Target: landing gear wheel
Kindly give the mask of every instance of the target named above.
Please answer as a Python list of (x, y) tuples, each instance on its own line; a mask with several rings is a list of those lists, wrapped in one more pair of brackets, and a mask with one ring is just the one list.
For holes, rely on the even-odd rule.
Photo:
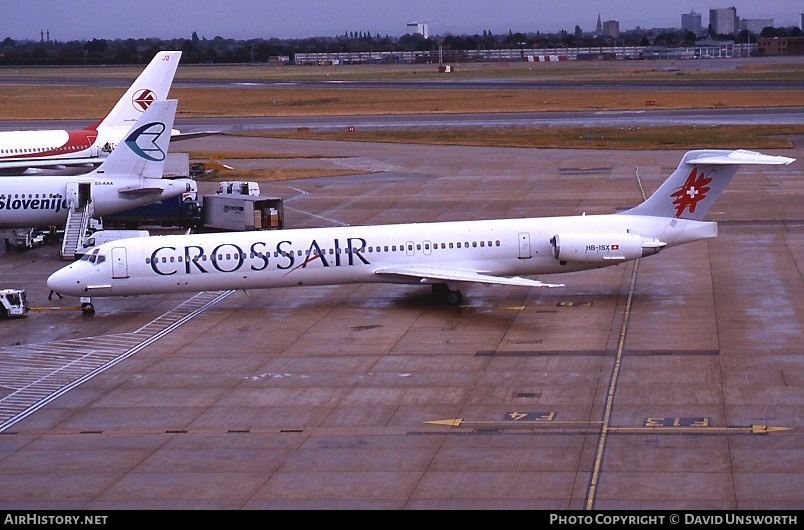
[(94, 306), (91, 302), (87, 301), (83, 301), (85, 302), (82, 302), (80, 308), (83, 314), (86, 315), (94, 315), (95, 311)]
[(462, 293), (458, 290), (452, 290), (448, 292), (446, 299), (450, 305), (459, 305), (462, 301)]
[(459, 305), (462, 301), (462, 294), (458, 289), (451, 290), (447, 284), (440, 283), (442, 284), (433, 284), (431, 288), (433, 295), (439, 299), (444, 301), (450, 305)]
[(446, 299), (449, 294), (449, 289), (447, 285), (442, 283), (443, 284), (433, 284), (431, 288), (433, 295), (438, 298)]

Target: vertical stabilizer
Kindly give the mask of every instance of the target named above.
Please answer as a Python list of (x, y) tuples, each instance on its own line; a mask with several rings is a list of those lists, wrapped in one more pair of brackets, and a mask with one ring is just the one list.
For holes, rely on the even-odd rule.
[(177, 106), (177, 100), (166, 100), (153, 102), (145, 111), (135, 125), (125, 136), (123, 140), (93, 173), (97, 176), (144, 178), (150, 178), (161, 179), (162, 177)]
[[(162, 51), (157, 53), (151, 61), (103, 120), (95, 127), (99, 134), (101, 146), (106, 141), (116, 143), (123, 134), (134, 125), (143, 113), (153, 102), (166, 100), (178, 66), (182, 52), (178, 51)], [(106, 140), (104, 132), (111, 129), (120, 129), (116, 139), (112, 137)]]
[(622, 213), (632, 215), (639, 215), (696, 220), (701, 221), (742, 165), (778, 165), (791, 163), (796, 159), (780, 156), (773, 156), (745, 150), (697, 150), (687, 152), (672, 175), (643, 203)]

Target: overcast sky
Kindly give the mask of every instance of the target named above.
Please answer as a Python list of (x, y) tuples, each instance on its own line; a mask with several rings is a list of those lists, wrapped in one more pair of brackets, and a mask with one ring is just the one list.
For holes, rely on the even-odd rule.
[(485, 29), (498, 34), (513, 32), (535, 32), (552, 33), (564, 30), (572, 33), (577, 24), (585, 32), (594, 31), (599, 13), (601, 20), (618, 20), (621, 32), (635, 28), (680, 27), (681, 14), (693, 11), (701, 13), (703, 26), (707, 26), (710, 8), (736, 7), (738, 17), (750, 19), (773, 19), (773, 26), (797, 26), (804, 4), (801, 0), (469, 0), (98, 0), (0, 0), (0, 40), (9, 37), (16, 40), (39, 40), (42, 31), (49, 32), (50, 39), (58, 41), (155, 37), (163, 39), (190, 38), (194, 31), (201, 38), (211, 39), (217, 36), (241, 40), (255, 38), (299, 38), (342, 35), (347, 32), (369, 32), (374, 35), (397, 37), (407, 33), (407, 22), (427, 22), (430, 36), (452, 34), (482, 34)]

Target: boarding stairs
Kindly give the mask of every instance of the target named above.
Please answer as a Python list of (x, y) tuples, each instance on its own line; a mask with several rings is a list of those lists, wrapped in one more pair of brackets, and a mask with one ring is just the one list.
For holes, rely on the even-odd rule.
[(63, 261), (71, 261), (75, 259), (76, 251), (80, 245), (83, 245), (84, 240), (90, 220), (94, 211), (92, 202), (91, 201), (86, 204), (69, 210), (64, 232), (60, 254)]

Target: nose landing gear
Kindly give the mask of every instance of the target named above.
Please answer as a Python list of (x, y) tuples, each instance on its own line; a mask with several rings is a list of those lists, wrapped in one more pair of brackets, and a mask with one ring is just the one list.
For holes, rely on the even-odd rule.
[(91, 302), (90, 297), (80, 297), (80, 304), (81, 302), (80, 309), (84, 315), (94, 315), (95, 311), (94, 306)]

